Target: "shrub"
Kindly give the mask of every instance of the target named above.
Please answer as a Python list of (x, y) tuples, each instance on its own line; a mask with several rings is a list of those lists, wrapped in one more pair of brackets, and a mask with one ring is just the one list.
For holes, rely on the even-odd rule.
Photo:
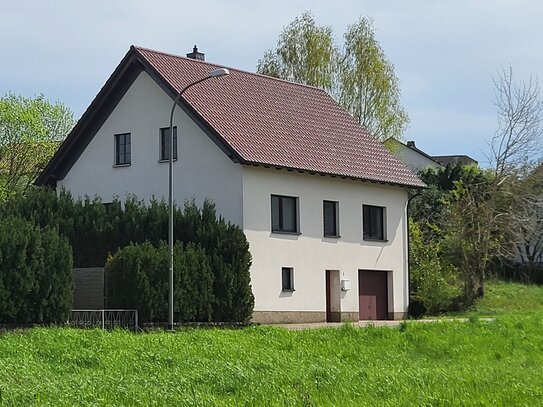
[(0, 221), (0, 322), (9, 323), (41, 323), (64, 322), (67, 318), (72, 305), (73, 295), (72, 255), (71, 248), (65, 238), (60, 237), (57, 229), (48, 227), (41, 229), (33, 223), (16, 217), (9, 217)]
[(457, 272), (455, 268), (440, 257), (441, 250), (437, 240), (424, 241), (420, 226), (415, 222), (410, 222), (410, 286), (412, 303), (410, 308), (419, 310), (417, 313), (435, 314), (441, 312), (450, 310), (454, 302), (460, 294), (460, 289), (456, 278)]
[[(109, 306), (113, 308), (137, 308), (141, 322), (167, 321), (168, 303), (168, 247), (163, 241), (156, 249), (151, 243), (147, 242), (140, 245), (132, 244), (120, 250), (113, 256), (109, 258), (106, 265), (107, 293)], [(213, 313), (213, 304), (221, 297), (221, 293), (214, 293), (213, 283), (214, 277), (210, 262), (204, 250), (198, 244), (190, 243), (185, 246), (179, 241), (174, 248), (174, 316), (176, 321), (206, 321), (220, 320)], [(223, 310), (224, 315), (237, 315), (231, 308)]]
[[(127, 197), (122, 204), (118, 198), (104, 205), (99, 198), (87, 198), (74, 200), (67, 191), (56, 191), (46, 188), (33, 188), (23, 196), (13, 196), (0, 206), (0, 218), (16, 215), (35, 222), (42, 227), (58, 227), (59, 232), (68, 239), (73, 249), (74, 265), (78, 267), (91, 267), (104, 265), (109, 254), (114, 253), (132, 243), (140, 244), (148, 242), (155, 247), (160, 247), (162, 241), (167, 240), (168, 220), (168, 205), (163, 201), (152, 200), (148, 203), (131, 196)], [(211, 302), (211, 314), (215, 320), (226, 321), (241, 321), (252, 313), (254, 300), (250, 284), (250, 272), (251, 259), (248, 242), (243, 232), (240, 228), (217, 217), (213, 202), (205, 201), (201, 209), (193, 202), (186, 202), (182, 208), (174, 208), (174, 239), (183, 243), (183, 249), (192, 253), (197, 246), (204, 250), (206, 259), (213, 276), (213, 298)], [(197, 318), (205, 318), (207, 311), (199, 309)], [(201, 254), (194, 254), (197, 258)]]

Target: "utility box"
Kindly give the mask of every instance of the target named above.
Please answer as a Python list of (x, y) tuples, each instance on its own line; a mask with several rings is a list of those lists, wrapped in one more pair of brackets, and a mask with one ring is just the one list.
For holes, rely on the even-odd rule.
[(351, 280), (347, 279), (343, 279), (345, 280), (341, 280), (341, 290), (343, 291), (347, 291), (351, 290)]

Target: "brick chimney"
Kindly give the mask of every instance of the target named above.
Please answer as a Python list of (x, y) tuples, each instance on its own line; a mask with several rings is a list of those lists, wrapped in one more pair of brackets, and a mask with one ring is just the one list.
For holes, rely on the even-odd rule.
[(205, 54), (200, 52), (198, 52), (198, 49), (196, 45), (194, 45), (193, 50), (193, 52), (186, 54), (187, 57), (193, 59), (201, 61), (205, 61)]

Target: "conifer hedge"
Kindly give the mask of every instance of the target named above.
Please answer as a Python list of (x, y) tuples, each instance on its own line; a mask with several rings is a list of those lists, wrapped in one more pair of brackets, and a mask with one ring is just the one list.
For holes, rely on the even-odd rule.
[[(164, 201), (152, 200), (148, 204), (134, 197), (127, 197), (122, 204), (118, 198), (104, 205), (99, 198), (73, 199), (67, 191), (56, 191), (46, 188), (36, 188), (28, 191), (24, 196), (15, 196), (0, 205), (0, 218), (15, 216), (34, 221), (37, 226), (58, 228), (59, 233), (67, 238), (73, 250), (74, 267), (103, 267), (109, 255), (116, 253), (121, 256), (118, 264), (108, 268), (113, 271), (122, 264), (127, 273), (135, 273), (140, 261), (148, 261), (157, 272), (167, 273), (168, 265), (156, 265), (167, 239), (168, 207)], [(178, 270), (188, 270), (195, 275), (185, 276), (194, 281), (205, 281), (212, 285), (212, 295), (210, 299), (203, 296), (198, 304), (180, 305), (180, 320), (245, 321), (251, 316), (254, 302), (249, 273), (251, 262), (248, 243), (242, 229), (218, 217), (213, 203), (207, 200), (200, 209), (193, 201), (174, 211), (174, 233), (181, 259), (194, 267), (180, 265)], [(106, 272), (106, 284), (108, 288), (108, 307), (117, 306), (125, 308), (134, 303), (138, 303), (149, 311), (143, 311), (143, 317), (153, 321), (163, 318), (163, 310), (159, 307), (149, 305), (162, 301), (160, 306), (167, 305), (167, 296), (160, 300), (152, 299), (161, 284), (167, 284), (167, 274), (159, 277), (150, 271), (148, 275), (139, 274), (140, 278), (160, 285), (146, 291), (144, 281), (135, 283), (138, 288), (134, 294), (143, 297), (137, 300), (122, 291), (122, 285), (115, 291), (116, 283), (109, 277), (116, 272)], [(158, 257), (151, 256), (151, 247), (156, 249)], [(126, 247), (127, 252), (118, 251)], [(182, 297), (179, 304), (185, 304)], [(132, 260), (126, 256), (136, 256)], [(116, 275), (112, 279), (121, 278)]]
[(73, 295), (72, 250), (66, 239), (60, 236), (56, 227), (48, 227), (41, 228), (32, 222), (16, 217), (8, 217), (0, 219), (0, 323), (62, 323), (66, 321), (72, 307)]

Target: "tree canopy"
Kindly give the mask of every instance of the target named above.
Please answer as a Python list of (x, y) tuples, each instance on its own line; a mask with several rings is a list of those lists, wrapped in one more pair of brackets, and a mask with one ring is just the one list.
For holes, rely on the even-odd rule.
[(372, 20), (362, 17), (355, 23), (349, 26), (344, 36), (344, 44), (341, 49), (334, 41), (333, 30), (328, 26), (319, 26), (309, 12), (305, 12), (284, 28), (279, 36), (277, 47), (266, 51), (262, 59), (258, 61), (257, 71), (263, 74), (324, 89), (333, 97), (365, 127), (374, 135), (383, 140), (391, 137), (400, 139), (409, 121), (407, 114), (400, 104), (400, 96), (399, 81), (394, 72), (394, 68), (376, 38)]
[(25, 191), (34, 180), (47, 163), (73, 126), (74, 122), (73, 113), (60, 102), (51, 103), (42, 95), (32, 98), (25, 97), (11, 93), (0, 98), (0, 199), (7, 194), (19, 191)]

